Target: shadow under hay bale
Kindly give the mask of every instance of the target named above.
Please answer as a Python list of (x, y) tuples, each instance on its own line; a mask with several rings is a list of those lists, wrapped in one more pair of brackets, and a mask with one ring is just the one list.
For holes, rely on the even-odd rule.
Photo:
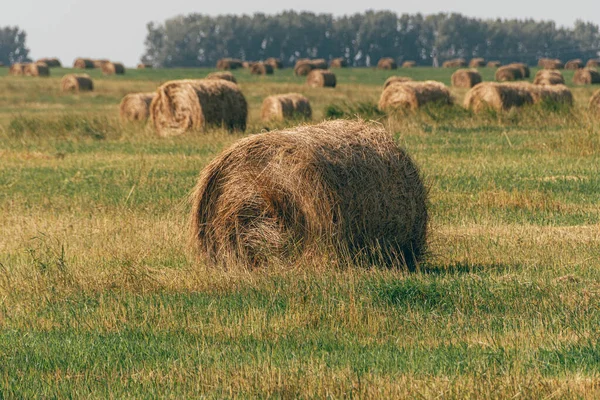
[(470, 60), (469, 65), (470, 68), (477, 68), (484, 67), (486, 64), (484, 59), (482, 58), (474, 58)]
[(453, 101), (449, 89), (443, 84), (436, 81), (410, 82), (400, 82), (393, 83), (383, 90), (378, 105), (379, 109), (383, 111), (389, 111), (400, 108), (414, 110), (420, 108), (426, 104), (433, 103), (447, 105), (452, 105)]
[(38, 63), (43, 63), (47, 65), (47, 66), (51, 68), (62, 67), (62, 65), (59, 59), (57, 58), (42, 58), (36, 61)]
[(335, 58), (331, 60), (330, 65), (331, 68), (345, 68), (349, 65), (348, 64), (345, 58), (344, 58), (338, 57), (340, 58)]
[(573, 78), (573, 84), (579, 85), (600, 84), (600, 74), (597, 70), (585, 67), (585, 68), (575, 71)]
[(271, 75), (274, 73), (274, 69), (271, 65), (260, 62), (256, 63), (254, 63), (250, 68), (250, 73), (254, 75)]
[(570, 90), (563, 85), (555, 85), (549, 86), (535, 85), (525, 82), (508, 83), (484, 82), (474, 87), (466, 94), (463, 106), (476, 112), (491, 109), (498, 111), (507, 111), (511, 109), (546, 101), (552, 101), (557, 103), (572, 104), (573, 99)]
[(149, 116), (149, 108), (151, 103), (156, 96), (156, 92), (151, 92), (147, 93), (132, 93), (125, 96), (120, 103), (120, 118), (124, 121), (146, 121)]
[(205, 79), (201, 80), (179, 80), (166, 82), (158, 88), (156, 97), (152, 102), (150, 108), (150, 116), (157, 131), (160, 136), (172, 136), (182, 134), (190, 130), (202, 130), (209, 126), (222, 127), (232, 130), (245, 130), (248, 111), (247, 102), (237, 85), (231, 82), (220, 79), (214, 80)]
[(296, 93), (287, 93), (289, 94), (274, 95), (266, 97), (262, 103), (261, 112), (261, 119), (266, 122), (271, 121), (279, 121), (301, 119), (305, 119), (310, 120), (312, 117), (312, 109), (309, 100), (303, 95)]
[(451, 78), (452, 86), (460, 88), (471, 88), (476, 85), (482, 82), (482, 78), (480, 74), (477, 70), (459, 69), (452, 74)]
[(391, 135), (379, 125), (356, 121), (337, 120), (314, 125), (254, 135), (240, 140), (213, 160), (202, 172), (191, 199), (192, 205), (190, 237), (192, 245), (208, 263), (230, 267), (233, 263), (251, 268), (283, 263), (287, 264), (327, 258), (328, 262), (355, 263), (371, 262), (376, 265), (400, 266), (403, 259), (412, 270), (425, 254), (428, 218), (427, 205), (427, 192), (416, 165), (405, 151), (397, 146)]
[(456, 58), (458, 59), (454, 59), (448, 60), (443, 62), (442, 67), (445, 68), (462, 68), (467, 67), (467, 65), (466, 61), (462, 58)]
[(328, 87), (335, 88), (337, 83), (336, 77), (334, 73), (328, 70), (318, 69), (314, 69), (308, 74), (306, 82), (307, 82), (308, 86), (315, 88), (320, 87)]
[(93, 60), (86, 58), (78, 58), (74, 61), (73, 68), (82, 69), (91, 69), (95, 68)]
[(414, 61), (413, 61), (407, 60), (409, 61), (404, 61), (401, 66), (403, 67), (401, 68), (412, 68), (417, 67), (417, 63)]
[(502, 67), (498, 68), (495, 74), (495, 80), (499, 82), (504, 82), (520, 80), (524, 78), (522, 70), (516, 66), (512, 65), (502, 66)]
[(217, 72), (209, 73), (206, 77), (206, 79), (221, 79), (229, 81), (237, 84), (237, 81), (235, 77), (231, 72), (227, 71), (221, 71)]
[(502, 66), (502, 63), (499, 61), (489, 61), (486, 65), (487, 68), (498, 68)]
[(565, 69), (568, 70), (575, 70), (580, 69), (584, 67), (583, 61), (580, 59), (576, 59), (572, 60), (569, 60), (565, 65)]
[(68, 74), (63, 77), (61, 81), (61, 90), (64, 92), (72, 92), (89, 91), (93, 91), (93, 82), (89, 75), (85, 74)]
[(110, 62), (105, 62), (101, 64), (101, 69), (103, 74), (106, 75), (121, 75), (125, 74), (125, 68), (123, 64), (122, 63)]
[(537, 72), (533, 82), (536, 85), (553, 85), (564, 84), (565, 82), (563, 75), (558, 70), (542, 69)]
[(384, 57), (379, 60), (377, 66), (378, 69), (389, 70), (393, 70), (397, 69), (397, 64), (395, 60), (395, 59), (388, 57)]
[(219, 60), (218, 61), (216, 67), (221, 70), (233, 70), (238, 69), (243, 67), (243, 63), (241, 60), (237, 59), (228, 58), (224, 58)]
[(413, 79), (409, 77), (401, 76), (389, 76), (391, 77), (387, 78), (383, 86), (384, 90), (386, 88), (393, 83), (399, 83), (413, 81)]
[(50, 70), (48, 66), (44, 63), (29, 63), (25, 65), (23, 73), (25, 76), (38, 77), (46, 77), (50, 76)]

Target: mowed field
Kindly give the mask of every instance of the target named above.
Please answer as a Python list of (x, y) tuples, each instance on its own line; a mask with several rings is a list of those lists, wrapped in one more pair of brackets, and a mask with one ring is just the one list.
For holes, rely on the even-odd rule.
[[(96, 91), (77, 95), (60, 93), (60, 79), (69, 69), (52, 69), (50, 78), (8, 77), (6, 68), (0, 70), (0, 398), (104, 398), (187, 397), (298, 398), (396, 397), (415, 398), (600, 398), (600, 117), (591, 117), (586, 108), (594, 87), (573, 87), (574, 109), (541, 105), (503, 114), (487, 113), (476, 115), (457, 106), (389, 116), (373, 111), (386, 77), (396, 74), (450, 83), (451, 70), (424, 68), (377, 71), (373, 69), (337, 69), (338, 88), (310, 89), (287, 68), (270, 77), (253, 77), (246, 71), (234, 71), (251, 110), (246, 134), (212, 131), (160, 139), (149, 126), (119, 122), (117, 105), (126, 93), (152, 90), (169, 79), (204, 77), (210, 69), (128, 70), (125, 76), (105, 77), (92, 70)], [(245, 135), (281, 127), (259, 121), (261, 100), (268, 95), (293, 91), (305, 94), (312, 102), (314, 123), (331, 116), (351, 118), (356, 115), (381, 122), (415, 159), (430, 190), (430, 228), (428, 256), (417, 272), (321, 264), (253, 270), (208, 268), (190, 253), (187, 243), (188, 198), (201, 170), (224, 148)], [(466, 90), (451, 90), (460, 105)], [(493, 79), (494, 70), (483, 68), (484, 81)], [(573, 71), (563, 71), (568, 84)]]

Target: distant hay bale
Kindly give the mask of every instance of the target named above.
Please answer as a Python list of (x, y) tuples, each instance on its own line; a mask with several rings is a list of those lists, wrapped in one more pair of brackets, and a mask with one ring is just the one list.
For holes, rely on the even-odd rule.
[(61, 83), (61, 88), (63, 92), (72, 92), (89, 91), (93, 91), (93, 82), (89, 75), (85, 74), (69, 74), (62, 77)]
[(565, 65), (565, 69), (568, 70), (575, 70), (580, 69), (584, 67), (583, 61), (580, 59), (576, 59), (572, 60), (569, 60)]
[(345, 58), (344, 58), (338, 57), (340, 58), (335, 58), (331, 60), (330, 65), (331, 68), (345, 68), (349, 65), (348, 64)]
[(328, 64), (326, 60), (324, 59), (314, 59), (310, 61), (311, 63), (315, 68), (316, 69), (328, 69)]
[(44, 63), (29, 63), (25, 65), (23, 74), (26, 76), (39, 77), (49, 77), (50, 73), (49, 67)]
[(456, 58), (458, 59), (453, 59), (445, 61), (442, 65), (443, 68), (462, 68), (467, 67), (467, 65), (466, 61), (462, 58)]
[(507, 66), (509, 66), (517, 68), (521, 71), (521, 74), (522, 78), (529, 78), (530, 76), (530, 70), (528, 65), (524, 63), (512, 63)]
[(235, 77), (231, 72), (227, 71), (221, 71), (217, 72), (209, 73), (206, 77), (206, 79), (221, 79), (229, 81), (237, 84), (237, 81)]
[(476, 85), (482, 82), (482, 78), (480, 73), (476, 70), (470, 69), (458, 69), (452, 74), (451, 78), (452, 86), (460, 88), (471, 88)]
[(269, 65), (274, 69), (283, 69), (284, 67), (283, 63), (280, 59), (272, 57), (268, 58), (264, 61), (264, 64)]
[(406, 82), (413, 81), (413, 79), (409, 77), (401, 76), (390, 76), (385, 82), (383, 86), (385, 90), (385, 88), (386, 88), (393, 83), (400, 82)]
[(537, 72), (535, 77), (533, 83), (537, 85), (551, 85), (564, 84), (565, 80), (560, 71), (556, 70), (542, 69)]
[(48, 67), (53, 68), (58, 67), (62, 67), (62, 65), (59, 59), (55, 58), (42, 58), (38, 60), (37, 59), (37, 63), (45, 63)]
[(152, 64), (145, 63), (141, 63), (137, 65), (137, 69), (151, 69), (153, 68)]
[(230, 130), (245, 130), (248, 111), (247, 102), (237, 85), (231, 82), (220, 79), (213, 80), (205, 79), (201, 80), (178, 80), (166, 82), (158, 88), (157, 95), (150, 105), (150, 115), (157, 132), (162, 136), (170, 136), (179, 135), (189, 130), (197, 130), (204, 129), (208, 126), (224, 127)]
[(502, 67), (498, 68), (495, 74), (495, 80), (501, 82), (514, 81), (523, 79), (522, 69), (512, 65), (502, 66)]
[(489, 61), (486, 65), (486, 67), (491, 68), (498, 68), (502, 66), (502, 63), (499, 61)]
[(308, 60), (299, 60), (301, 61), (297, 61), (294, 67), (294, 74), (297, 76), (306, 76), (314, 69), (315, 69), (314, 65)]
[(417, 63), (414, 61), (410, 61), (404, 61), (401, 66), (403, 67), (401, 68), (413, 68), (417, 66)]
[(152, 101), (156, 96), (156, 92), (151, 92), (147, 93), (132, 93), (125, 96), (120, 103), (120, 118), (124, 121), (146, 121), (149, 116), (149, 108)]
[(274, 72), (274, 68), (269, 64), (267, 64), (260, 62), (256, 63), (254, 63), (250, 68), (250, 70), (251, 74), (258, 75), (272, 75)]
[(98, 68), (100, 69), (102, 68), (103, 64), (108, 63), (111, 61), (107, 59), (95, 59), (93, 60), (92, 60), (94, 67), (94, 68)]
[(597, 70), (585, 67), (587, 68), (576, 70), (573, 77), (573, 84), (579, 85), (600, 84), (600, 74)]
[(488, 109), (492, 109), (498, 111), (504, 111), (543, 101), (554, 101), (565, 103), (572, 104), (572, 93), (563, 85), (555, 85), (549, 86), (535, 85), (525, 82), (495, 83), (497, 82), (484, 82), (474, 87), (465, 95), (464, 106), (476, 112)]
[(243, 62), (241, 60), (230, 58), (224, 58), (219, 60), (218, 61), (216, 67), (221, 70), (233, 70), (244, 67), (243, 66)]
[(121, 75), (125, 74), (125, 68), (123, 64), (122, 63), (112, 62), (106, 62), (102, 64), (101, 65), (101, 69), (103, 74), (106, 75)]
[(86, 58), (78, 58), (74, 61), (73, 68), (82, 69), (91, 69), (95, 68), (94, 65), (94, 61), (90, 59)]
[(475, 68), (484, 67), (486, 64), (484, 59), (482, 58), (474, 58), (470, 60), (469, 65), (470, 68)]
[(540, 68), (547, 69), (563, 69), (564, 65), (561, 61), (557, 59), (542, 58), (538, 60), (538, 65)]
[(377, 66), (378, 69), (389, 70), (393, 70), (397, 69), (397, 64), (395, 60), (395, 59), (388, 57), (384, 57), (379, 60)]
[(334, 263), (363, 265), (369, 263), (392, 267), (405, 261), (409, 269), (414, 269), (425, 253), (428, 221), (427, 192), (417, 167), (409, 156), (380, 125), (358, 121), (336, 120), (314, 125), (306, 125), (286, 130), (257, 134), (241, 139), (220, 154), (202, 171), (191, 198), (190, 241), (199, 256), (211, 265), (226, 266), (238, 265), (253, 268), (283, 263), (287, 265), (326, 258)]
[(292, 119), (312, 119), (312, 111), (309, 100), (303, 95), (296, 93), (287, 93), (289, 94), (271, 95), (264, 99), (261, 109), (261, 119), (264, 121), (280, 121)]
[(600, 90), (596, 90), (598, 91), (595, 91), (590, 99), (589, 104), (589, 110), (595, 114), (600, 115)]
[(573, 96), (571, 91), (564, 85), (559, 84), (557, 85), (533, 85), (527, 84), (530, 88), (532, 95), (533, 100), (535, 104), (542, 102), (550, 102), (572, 106), (573, 102)]
[(589, 59), (586, 64), (586, 68), (599, 68), (600, 66), (600, 59)]
[(447, 105), (451, 105), (453, 102), (450, 92), (444, 84), (436, 81), (426, 81), (410, 82), (397, 82), (391, 84), (383, 90), (378, 104), (378, 108), (383, 111), (402, 108), (406, 109), (415, 110), (429, 103), (435, 103)]
[(14, 63), (10, 66), (9, 70), (9, 74), (15, 76), (19, 76), (24, 75), (26, 66), (26, 63)]
[(314, 69), (308, 74), (307, 79), (307, 84), (311, 87), (315, 88), (318, 87), (328, 87), (335, 88), (337, 83), (335, 74), (328, 70), (318, 69)]
[(246, 69), (250, 69), (256, 62), (252, 61), (243, 61), (242, 64), (242, 68)]

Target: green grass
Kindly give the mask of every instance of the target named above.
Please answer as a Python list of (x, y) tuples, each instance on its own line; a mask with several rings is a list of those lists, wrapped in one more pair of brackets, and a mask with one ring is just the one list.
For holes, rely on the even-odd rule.
[[(127, 71), (126, 76), (105, 78), (93, 70), (96, 92), (71, 96), (58, 92), (61, 68), (48, 79), (0, 77), (0, 398), (57, 397), (229, 397), (510, 398), (598, 398), (600, 392), (600, 122), (585, 109), (593, 87), (573, 88), (576, 105), (572, 110), (532, 107), (514, 113), (474, 115), (458, 106), (387, 116), (375, 109), (383, 80), (394, 73), (449, 82), (452, 70), (417, 68), (389, 72), (366, 69), (339, 70), (337, 89), (309, 89), (287, 69), (267, 78), (234, 71), (250, 106), (248, 134), (287, 125), (266, 125), (259, 120), (260, 103), (268, 93), (303, 92), (312, 102), (315, 122), (328, 117), (364, 117), (382, 122), (416, 160), (430, 189), (430, 231), (428, 257), (417, 273), (322, 264), (251, 271), (211, 269), (190, 255), (186, 244), (187, 200), (201, 169), (224, 148), (245, 135), (214, 131), (166, 139), (157, 137), (148, 126), (122, 123), (117, 118), (120, 98), (130, 91), (153, 90), (158, 83), (171, 79), (205, 76), (209, 69)], [(465, 90), (451, 90), (459, 105)], [(484, 70), (484, 80), (494, 72)]]

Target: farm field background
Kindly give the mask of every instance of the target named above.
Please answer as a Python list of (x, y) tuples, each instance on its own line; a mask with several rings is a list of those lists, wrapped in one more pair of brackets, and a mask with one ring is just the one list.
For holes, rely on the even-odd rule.
[[(77, 95), (60, 93), (60, 79), (69, 69), (52, 69), (50, 78), (11, 77), (0, 67), (0, 394), (6, 397), (334, 397), (416, 397), (481, 398), (600, 397), (600, 118), (590, 115), (586, 105), (595, 87), (572, 87), (576, 105), (571, 109), (542, 104), (515, 112), (474, 114), (459, 107), (467, 90), (452, 89), (457, 105), (451, 108), (427, 108), (418, 112), (387, 116), (374, 112), (385, 78), (394, 74), (449, 83), (453, 69), (416, 68), (381, 71), (366, 68), (335, 70), (339, 87), (311, 89), (288, 68), (266, 77), (251, 76), (248, 71), (233, 71), (249, 104), (249, 126), (245, 134), (214, 131), (160, 139), (149, 125), (119, 122), (118, 103), (127, 92), (152, 91), (165, 80), (204, 77), (212, 69), (127, 70), (125, 76), (103, 77), (98, 69), (90, 72), (96, 91)], [(361, 117), (381, 122), (414, 157), (430, 189), (430, 230), (428, 258), (416, 273), (376, 268), (339, 267), (323, 264), (250, 271), (210, 269), (190, 255), (187, 244), (188, 197), (202, 168), (227, 146), (245, 135), (293, 125), (261, 123), (260, 105), (266, 95), (299, 91), (311, 100), (314, 123), (329, 117)], [(492, 80), (495, 69), (481, 68), (484, 81)], [(573, 71), (562, 71), (569, 85)]]

